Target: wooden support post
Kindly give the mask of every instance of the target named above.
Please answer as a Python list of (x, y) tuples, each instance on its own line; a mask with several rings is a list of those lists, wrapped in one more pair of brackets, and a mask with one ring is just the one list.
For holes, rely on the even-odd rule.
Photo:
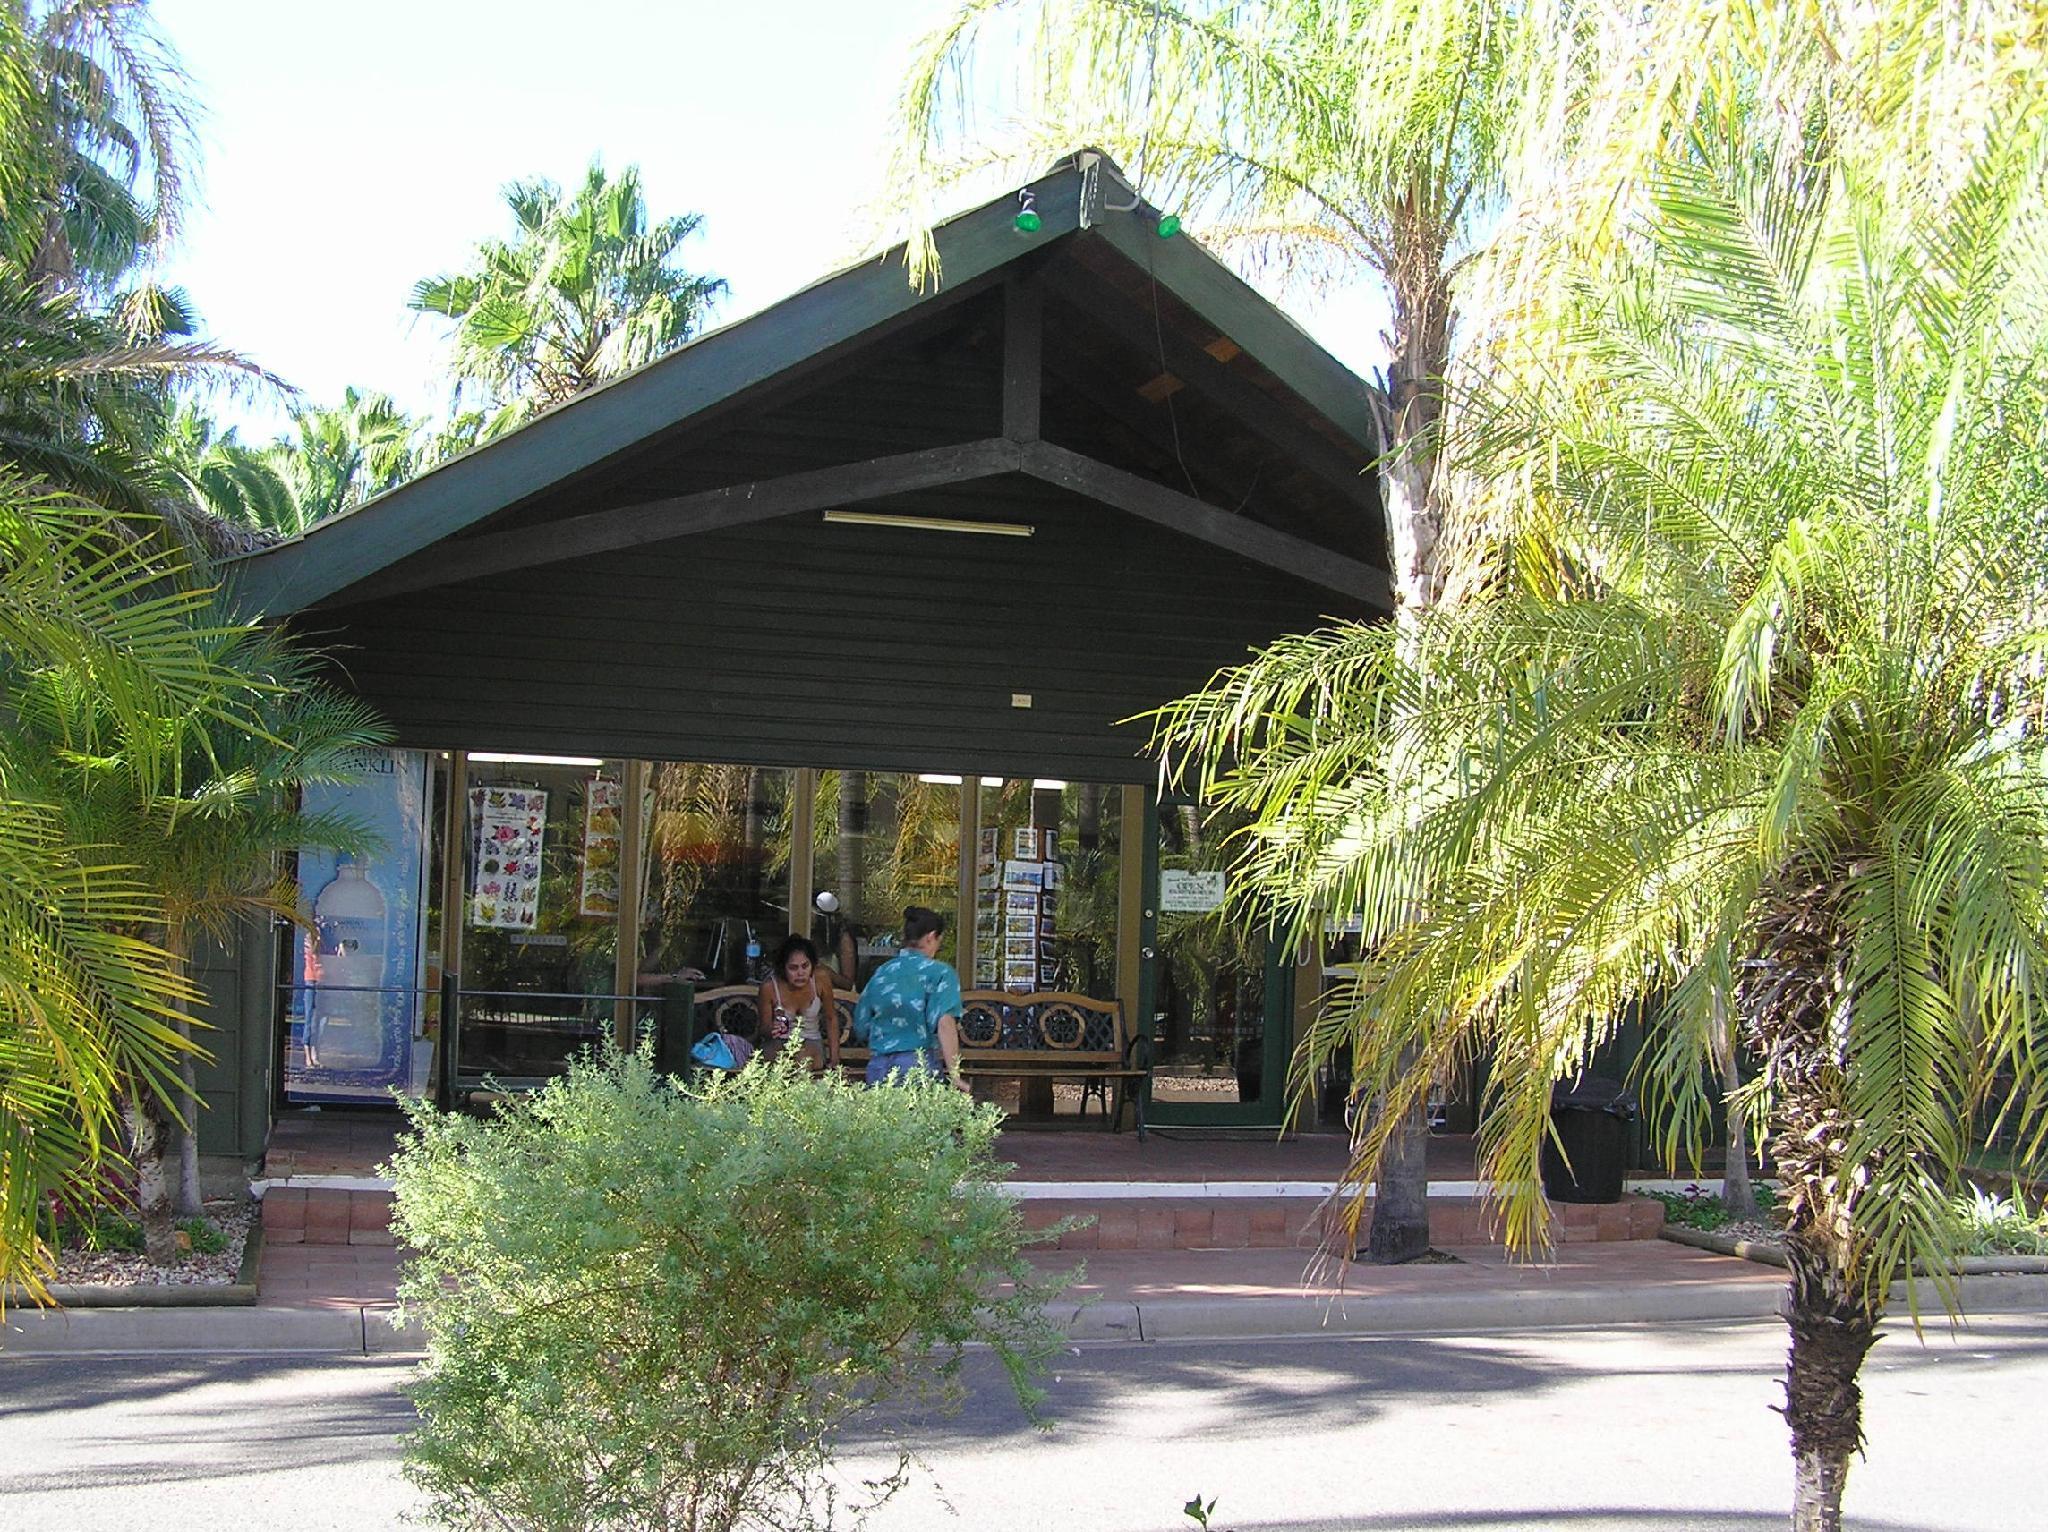
[(973, 978), (978, 955), (978, 936), (976, 928), (977, 865), (979, 837), (980, 779), (978, 772), (970, 771), (962, 775), (958, 859), (956, 960), (964, 988), (977, 988)]
[(809, 937), (815, 896), (815, 821), (817, 768), (803, 767), (794, 771), (792, 784), (791, 825), (791, 851), (789, 865), (789, 933)]
[(1013, 278), (1004, 286), (1004, 323), (1002, 428), (1004, 437), (1017, 442), (1035, 441), (1040, 437), (1043, 384), (1043, 301), (1037, 286), (1027, 281)]
[[(442, 918), (440, 966), (442, 977), (440, 991), (442, 1012), (437, 1022), (433, 1079), (440, 1080), (445, 1076), (441, 1050), (459, 1044), (458, 1018), (452, 1012), (459, 1004), (462, 938), (466, 922), (466, 908), (467, 752), (457, 750), (450, 753), (443, 821), (443, 860), (440, 895)], [(445, 1071), (450, 1075), (460, 1060), (451, 1056), (445, 1060)]]
[(617, 922), (613, 995), (622, 997), (614, 1002), (615, 1043), (622, 1052), (635, 1046), (634, 1032), (637, 1007), (633, 998), (638, 995), (638, 976), (641, 967), (640, 918), (645, 899), (643, 849), (646, 837), (646, 787), (650, 770), (646, 761), (630, 760), (623, 764)]

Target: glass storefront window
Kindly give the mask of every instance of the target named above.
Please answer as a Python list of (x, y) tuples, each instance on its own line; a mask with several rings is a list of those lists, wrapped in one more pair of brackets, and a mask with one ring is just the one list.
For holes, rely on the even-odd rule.
[(556, 1072), (577, 1047), (600, 1042), (612, 1033), (624, 762), (472, 756), (468, 772), (462, 952), (462, 1066), (521, 1076)]
[[(1122, 847), (1121, 792), (1114, 786), (1039, 779), (983, 779), (980, 800), (980, 842), (977, 859), (977, 926), (972, 988), (1058, 990), (1106, 999), (1118, 998), (1118, 906)], [(1036, 912), (1036, 936), (1024, 935), (1023, 910)]]
[(793, 772), (785, 769), (662, 762), (651, 766), (644, 836), (645, 896), (642, 913), (639, 985), (650, 990), (693, 974), (709, 985), (759, 981), (765, 960), (789, 929)]
[(1219, 906), (1228, 864), (1228, 838), (1237, 821), (1194, 804), (1166, 802), (1159, 807), (1161, 895), (1157, 929), (1154, 1102), (1219, 1105), (1257, 1102), (1264, 1096), (1269, 944), (1264, 933), (1246, 931)]
[(939, 959), (957, 967), (959, 959), (958, 902), (961, 787), (957, 778), (826, 769), (818, 774), (815, 802), (813, 883), (834, 909), (813, 912), (811, 934), (824, 960), (844, 984), (858, 985), (895, 952), (904, 908), (915, 905), (936, 910), (947, 922)]

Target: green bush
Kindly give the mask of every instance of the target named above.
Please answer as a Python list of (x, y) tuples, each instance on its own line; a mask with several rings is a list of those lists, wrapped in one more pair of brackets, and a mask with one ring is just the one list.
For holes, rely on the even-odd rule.
[(408, 1441), (406, 1471), (443, 1525), (528, 1529), (675, 1528), (691, 1532), (824, 1526), (834, 1511), (826, 1475), (836, 1431), (857, 1411), (905, 1389), (948, 1391), (970, 1342), (994, 1348), (1028, 1409), (1038, 1400), (1031, 1379), (1060, 1342), (1041, 1305), (1056, 1292), (1021, 1257), (1030, 1235), (995, 1182), (996, 1113), (943, 1086), (863, 1090), (767, 1063), (699, 1085), (662, 1078), (643, 1054), (575, 1064), (565, 1078), (483, 1122), (411, 1105), (411, 1132), (394, 1159), (394, 1230), (415, 1252), (402, 1281), (403, 1313), (425, 1325), (430, 1355), (409, 1390), (423, 1422)]
[(195, 1217), (179, 1220), (174, 1227), (188, 1236), (192, 1253), (209, 1255), (223, 1252), (227, 1246), (227, 1239), (224, 1232), (204, 1219)]
[(1965, 1254), (1982, 1256), (2006, 1254), (2048, 1255), (2048, 1214), (2028, 1208), (2023, 1195), (2015, 1189), (2010, 1196), (2001, 1196), (1974, 1185), (1951, 1201), (1951, 1212), (1957, 1226), (1958, 1244)]
[[(1692, 1184), (1680, 1192), (1652, 1192), (1647, 1194), (1664, 1204), (1667, 1225), (1712, 1232), (1730, 1221), (1731, 1216), (1719, 1195)], [(1760, 1213), (1768, 1217), (1775, 1206), (1776, 1194), (1769, 1184), (1758, 1182), (1751, 1188)]]

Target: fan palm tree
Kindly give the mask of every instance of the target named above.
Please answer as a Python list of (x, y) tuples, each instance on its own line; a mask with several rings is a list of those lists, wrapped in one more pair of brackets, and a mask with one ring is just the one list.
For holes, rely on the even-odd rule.
[[(1305, 938), (1329, 912), (1362, 912), (1378, 950), (1311, 1034), (1293, 1083), (1341, 1044), (1391, 1104), (1419, 1104), (1435, 1070), (1483, 1051), (1492, 1060), (1478, 1143), (1513, 1239), (1541, 1240), (1548, 1215), (1538, 1187), (1552, 1085), (1592, 1062), (1633, 1006), (1653, 1018), (1643, 1077), (1669, 1152), (1698, 1132), (1723, 1011), (1734, 1015), (1763, 1072), (1735, 1105), (1764, 1121), (1785, 1194), (1791, 1344), (1785, 1382), (1798, 1529), (1838, 1528), (1848, 1459), (1862, 1442), (1857, 1376), (1897, 1279), (1951, 1268), (1958, 1238), (1944, 1212), (1980, 1109), (1999, 1109), (2036, 1154), (2048, 1119), (2048, 858), (2048, 670), (2048, 304), (2047, 114), (2027, 88), (1976, 94), (1977, 119), (1907, 177), (1888, 156), (1898, 102), (1847, 81), (1842, 112), (1811, 100), (1769, 117), (1709, 96), (1703, 121), (1744, 125), (1651, 177), (1652, 214), (1601, 284), (1579, 286), (1562, 316), (1452, 440), (1487, 528), (1469, 544), (1478, 574), (1414, 633), (1343, 627), (1283, 642), (1163, 717), (1162, 743), (1254, 822), (1246, 872)], [(1385, 1117), (1356, 1145), (1357, 1171), (1369, 1174), (1393, 1131)]]
[[(168, 784), (139, 770), (128, 752), (98, 743), (108, 735), (98, 692), (86, 679), (59, 669), (41, 673), (15, 697), (16, 738), (45, 764), (27, 777), (62, 816), (73, 843), (123, 845), (134, 876), (156, 894), (157, 916), (141, 930), (181, 974), (189, 970), (198, 937), (226, 941), (236, 920), (255, 913), (296, 919), (294, 889), (276, 870), (279, 858), (309, 844), (368, 853), (362, 830), (346, 816), (304, 814), (297, 793), (308, 784), (356, 780), (362, 752), (385, 739), (385, 728), (365, 706), (321, 683), (315, 660), (272, 629), (233, 628), (205, 639), (206, 655), (234, 712), (163, 721), (159, 749), (177, 757), (178, 773)], [(199, 1216), (195, 1048), (181, 1050), (174, 1179), (165, 1168), (164, 1123), (143, 1119), (136, 1149), (139, 1206), (151, 1259), (171, 1258), (174, 1215)], [(189, 1019), (173, 1018), (181, 1039), (191, 1042)]]
[(284, 438), (271, 449), (272, 463), (290, 486), (293, 502), (292, 524), (274, 526), (282, 534), (293, 535), (405, 483), (423, 467), (419, 425), (387, 394), (348, 387), (339, 406), (302, 408), (292, 415), (296, 439)]
[(161, 919), (161, 904), (132, 866), (133, 847), (73, 840), (62, 808), (35, 792), (49, 753), (16, 726), (16, 701), (51, 675), (93, 690), (100, 725), (90, 751), (122, 750), (137, 779), (170, 792), (180, 765), (163, 741), (165, 719), (230, 716), (222, 679), (205, 646), (206, 597), (167, 579), (166, 561), (125, 536), (113, 514), (0, 478), (0, 675), (6, 676), (9, 727), (0, 731), (0, 1300), (17, 1280), (38, 1296), (52, 1260), (35, 1220), (38, 1200), (53, 1188), (91, 1197), (101, 1163), (113, 1153), (123, 1097), (163, 1106), (171, 1100), (178, 1058), (192, 1051), (179, 1026), (195, 993), (168, 955), (136, 934)]
[(182, 491), (197, 512), (252, 531), (287, 537), (303, 529), (299, 502), (268, 451), (243, 444), (232, 426), (223, 431), (188, 403), (176, 408), (155, 446), (154, 459), (160, 473)]
[(637, 167), (628, 167), (613, 179), (594, 161), (573, 196), (546, 180), (513, 183), (504, 192), (516, 226), (511, 240), (482, 242), (471, 270), (428, 278), (415, 286), (409, 307), (454, 320), (452, 369), (459, 403), (488, 412), (486, 437), (678, 347), (696, 331), (727, 287), (722, 279), (692, 275), (677, 264), (681, 245), (700, 227), (700, 216), (687, 214), (650, 222)]

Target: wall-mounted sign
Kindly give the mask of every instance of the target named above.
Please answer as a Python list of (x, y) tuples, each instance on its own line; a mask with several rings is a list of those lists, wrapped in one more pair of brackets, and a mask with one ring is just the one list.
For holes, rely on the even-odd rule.
[(1226, 892), (1226, 875), (1223, 871), (1197, 872), (1163, 869), (1160, 874), (1160, 910), (1164, 913), (1206, 913), (1217, 909), (1224, 903)]

